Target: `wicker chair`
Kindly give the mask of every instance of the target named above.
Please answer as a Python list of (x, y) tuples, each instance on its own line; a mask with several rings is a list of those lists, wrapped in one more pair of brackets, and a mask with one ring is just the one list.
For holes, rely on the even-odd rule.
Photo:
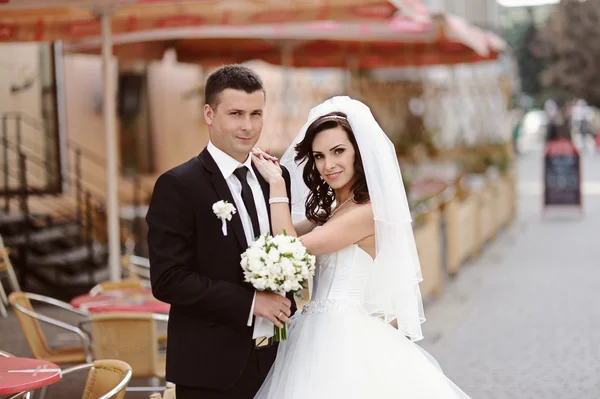
[[(24, 335), (35, 358), (52, 362), (58, 364), (68, 364), (88, 362), (92, 361), (91, 343), (88, 334), (80, 328), (56, 319), (41, 314), (35, 311), (32, 306), (30, 300), (33, 300), (58, 307), (87, 318), (88, 314), (73, 308), (67, 303), (48, 297), (36, 294), (21, 292), (12, 292), (9, 297), (9, 301), (14, 310)], [(69, 347), (50, 348), (40, 326), (39, 322), (43, 322), (58, 327), (76, 334), (81, 339), (81, 346)]]
[[(131, 365), (134, 378), (165, 378), (166, 355), (159, 354), (156, 332), (156, 321), (166, 321), (168, 316), (148, 313), (122, 312), (95, 313), (91, 317), (92, 331), (95, 359), (117, 358), (124, 361)], [(133, 387), (128, 390), (143, 391), (154, 391), (164, 389), (155, 387)]]
[[(108, 281), (102, 282), (93, 287), (90, 292), (91, 295), (96, 295), (102, 292), (107, 291), (123, 289), (134, 289), (146, 287), (149, 287), (150, 283), (149, 280), (140, 279), (139, 277), (135, 277), (135, 275), (131, 275), (129, 278), (117, 281)], [(160, 335), (156, 338), (160, 346), (166, 346), (167, 342), (167, 335)], [(135, 256), (124, 256), (123, 258), (137, 258), (146, 259)], [(133, 259), (133, 262), (139, 262), (135, 259)]]
[(145, 287), (139, 279), (124, 279), (117, 281), (105, 281), (100, 283), (93, 287), (90, 291), (90, 295), (96, 295), (102, 292), (106, 291), (128, 289), (137, 289)]

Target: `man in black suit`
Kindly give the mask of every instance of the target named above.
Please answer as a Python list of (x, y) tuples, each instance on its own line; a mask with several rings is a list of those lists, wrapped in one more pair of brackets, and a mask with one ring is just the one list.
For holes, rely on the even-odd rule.
[[(147, 217), (152, 288), (154, 297), (171, 305), (168, 328), (166, 379), (176, 384), (177, 399), (252, 398), (264, 380), (276, 356), (277, 345), (256, 335), (255, 324), (259, 319), (264, 326), (266, 319), (280, 327), (287, 322), (295, 309), (293, 301), (274, 293), (258, 292), (243, 280), (240, 256), (257, 235), (270, 233), (269, 186), (253, 168), (249, 154), (259, 138), (262, 129), (265, 94), (260, 78), (250, 69), (239, 65), (230, 65), (218, 69), (208, 78), (205, 89), (204, 117), (209, 129), (210, 143), (198, 156), (164, 173), (156, 182)], [(222, 200), (234, 205), (237, 210), (224, 225), (213, 211), (213, 204)], [(284, 169), (287, 178), (289, 198), (289, 173)]]

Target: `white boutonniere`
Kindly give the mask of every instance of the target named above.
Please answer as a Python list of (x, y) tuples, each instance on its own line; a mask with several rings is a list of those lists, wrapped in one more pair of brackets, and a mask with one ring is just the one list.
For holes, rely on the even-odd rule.
[(232, 215), (236, 213), (236, 209), (234, 205), (227, 202), (228, 201), (221, 200), (213, 204), (212, 208), (214, 213), (222, 222), (222, 231), (224, 236), (227, 236), (227, 221), (231, 221)]

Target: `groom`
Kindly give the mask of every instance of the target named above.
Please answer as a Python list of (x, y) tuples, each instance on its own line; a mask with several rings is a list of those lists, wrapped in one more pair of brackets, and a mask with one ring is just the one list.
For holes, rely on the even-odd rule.
[[(265, 92), (260, 78), (251, 69), (238, 65), (227, 65), (209, 75), (205, 88), (204, 118), (208, 126), (210, 139), (208, 146), (198, 156), (160, 176), (155, 185), (147, 217), (152, 289), (155, 297), (171, 305), (168, 327), (166, 379), (176, 384), (177, 399), (252, 398), (264, 380), (276, 356), (277, 346), (269, 339), (258, 337), (255, 322), (264, 318), (279, 326), (288, 321), (295, 309), (293, 302), (277, 294), (255, 291), (251, 285), (244, 283), (240, 257), (257, 235), (270, 233), (269, 186), (254, 169), (249, 154), (259, 138), (262, 129)], [(225, 223), (213, 212), (213, 204), (223, 200), (235, 206), (235, 211)], [(284, 169), (289, 197), (289, 173)]]

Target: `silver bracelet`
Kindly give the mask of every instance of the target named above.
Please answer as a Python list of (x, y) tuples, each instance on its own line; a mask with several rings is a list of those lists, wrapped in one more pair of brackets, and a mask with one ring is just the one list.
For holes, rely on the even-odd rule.
[(269, 199), (269, 204), (282, 203), (289, 203), (289, 198), (287, 197), (274, 197)]

